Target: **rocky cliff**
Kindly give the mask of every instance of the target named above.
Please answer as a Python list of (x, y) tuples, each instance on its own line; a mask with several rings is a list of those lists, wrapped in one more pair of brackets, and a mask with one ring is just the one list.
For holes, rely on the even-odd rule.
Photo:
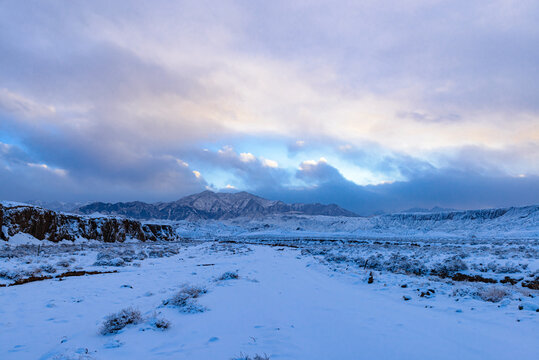
[(26, 233), (40, 240), (45, 240), (56, 242), (64, 240), (73, 241), (79, 238), (109, 242), (122, 242), (130, 238), (142, 241), (169, 241), (178, 239), (172, 227), (167, 225), (147, 224), (135, 220), (106, 217), (91, 217), (59, 213), (37, 207), (20, 205), (14, 206), (7, 206), (0, 204), (0, 239), (7, 241), (18, 233)]

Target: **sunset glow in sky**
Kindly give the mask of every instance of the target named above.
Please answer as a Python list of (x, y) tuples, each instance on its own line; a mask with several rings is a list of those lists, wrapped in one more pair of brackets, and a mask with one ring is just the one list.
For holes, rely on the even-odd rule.
[(503, 1), (244, 1), (2, 1), (0, 7), (0, 199), (23, 201), (35, 199), (73, 201), (170, 201), (201, 190), (245, 190), (268, 198), (294, 202), (336, 203), (361, 214), (418, 207), (481, 208), (539, 203), (539, 1)]

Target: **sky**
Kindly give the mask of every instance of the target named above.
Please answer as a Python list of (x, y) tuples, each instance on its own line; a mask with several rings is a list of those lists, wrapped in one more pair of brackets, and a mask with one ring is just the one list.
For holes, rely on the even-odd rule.
[(335, 203), (364, 215), (418, 207), (429, 208), (436, 206), (463, 209), (539, 204), (539, 3), (535, 0), (451, 1), (390, 0), (386, 1), (203, 1), (10, 1), (0, 1), (0, 199), (19, 201), (170, 201), (207, 189), (218, 191), (247, 191), (267, 198), (293, 202)]

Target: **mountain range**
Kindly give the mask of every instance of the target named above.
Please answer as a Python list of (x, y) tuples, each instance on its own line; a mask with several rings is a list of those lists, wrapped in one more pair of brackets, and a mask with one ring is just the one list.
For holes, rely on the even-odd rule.
[(164, 202), (152, 204), (138, 201), (132, 202), (107, 203), (97, 202), (77, 208), (75, 212), (83, 214), (92, 214), (97, 213), (139, 219), (186, 220), (211, 219), (228, 219), (240, 217), (246, 217), (253, 218), (268, 215), (281, 214), (321, 215), (355, 217), (359, 215), (333, 204), (326, 205), (317, 203), (311, 204), (305, 204), (301, 203), (289, 204), (279, 201), (265, 199), (246, 192), (230, 193), (216, 193), (208, 190), (203, 192), (185, 197), (173, 202)]

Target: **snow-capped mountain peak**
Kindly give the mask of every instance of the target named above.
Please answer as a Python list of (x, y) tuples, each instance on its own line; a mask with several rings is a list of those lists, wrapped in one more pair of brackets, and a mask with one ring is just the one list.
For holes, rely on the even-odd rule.
[(140, 202), (114, 203), (93, 203), (79, 208), (78, 212), (85, 214), (98, 213), (142, 219), (191, 220), (198, 219), (227, 219), (239, 217), (256, 217), (274, 214), (284, 214), (289, 213), (311, 215), (346, 216), (352, 217), (357, 215), (334, 204), (327, 205), (319, 204), (287, 204), (281, 201), (269, 200), (246, 192), (230, 193), (218, 193), (207, 190), (197, 194), (190, 195), (173, 202), (152, 204)]

